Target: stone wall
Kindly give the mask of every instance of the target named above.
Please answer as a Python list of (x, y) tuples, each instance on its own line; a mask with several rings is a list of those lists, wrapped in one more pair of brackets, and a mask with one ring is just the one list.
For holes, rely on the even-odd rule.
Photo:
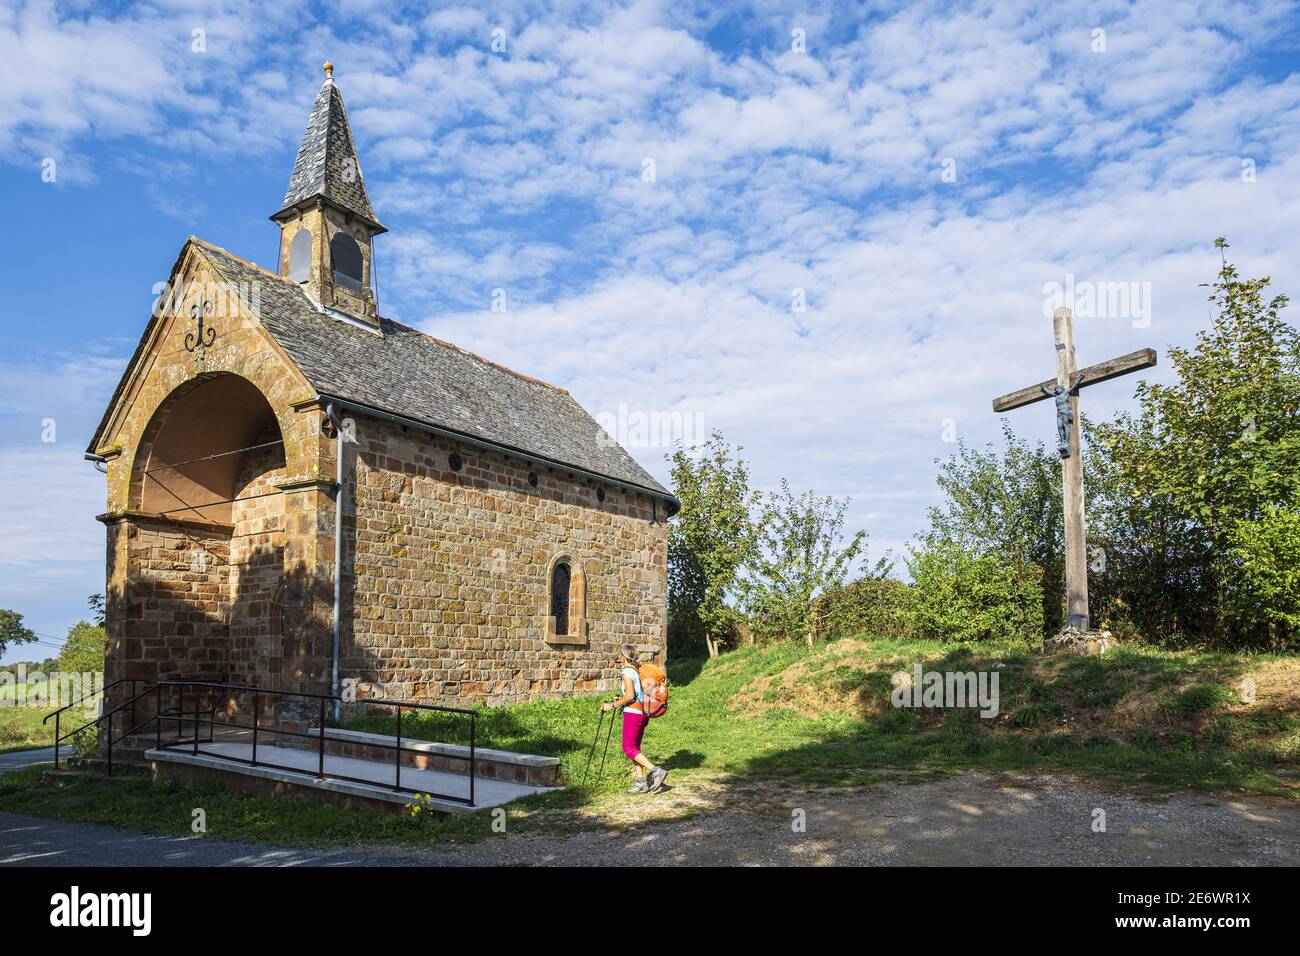
[(109, 550), (116, 560), (125, 562), (125, 568), (110, 567), (110, 579), (118, 570), (129, 583), (121, 606), (116, 610), (122, 621), (117, 633), (109, 636), (107, 681), (119, 676), (151, 679), (188, 679), (223, 680), (229, 670), (229, 540), (228, 529), (214, 529), (144, 518), (110, 525), (110, 539), (120, 546)]
[[(647, 653), (664, 651), (666, 623), (666, 516), (650, 497), (376, 419), (358, 417), (347, 465), (355, 486), (355, 513), (345, 513), (346, 538), (355, 548), (347, 557), (345, 633), (341, 675), (379, 684), (386, 696), (454, 705), (476, 702), (495, 704), (598, 691), (617, 673), (618, 645), (631, 642)], [(546, 638), (549, 609), (548, 567), (560, 553), (572, 557), (586, 583), (586, 646), (549, 643)], [(464, 461), (459, 473), (449, 466), (453, 451)]]
[[(283, 631), (283, 610), (285, 598), (285, 499), (275, 486), (285, 475), (283, 447), (279, 445), (269, 445), (246, 454), (236, 482), (238, 499), (233, 503), (230, 548), (230, 653), (232, 682), (280, 688), (284, 660)], [(257, 444), (278, 438), (278, 430), (269, 429), (257, 438)]]

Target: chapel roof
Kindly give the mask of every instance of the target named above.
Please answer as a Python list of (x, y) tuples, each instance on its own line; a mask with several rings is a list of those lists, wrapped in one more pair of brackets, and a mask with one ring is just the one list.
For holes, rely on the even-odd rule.
[(380, 232), (385, 231), (376, 218), (367, 193), (341, 92), (333, 79), (332, 65), (327, 64), (326, 77), (315, 100), (293, 168), (280, 213), (320, 197), (376, 226)]
[(565, 390), (514, 371), (440, 339), (390, 319), (380, 318), (382, 335), (321, 311), (297, 284), (270, 273), (214, 245), (191, 237), (222, 278), (240, 288), (257, 288), (257, 316), (321, 396), (341, 399), (536, 457), (561, 466), (569, 466), (662, 495), (670, 493), (630, 456)]

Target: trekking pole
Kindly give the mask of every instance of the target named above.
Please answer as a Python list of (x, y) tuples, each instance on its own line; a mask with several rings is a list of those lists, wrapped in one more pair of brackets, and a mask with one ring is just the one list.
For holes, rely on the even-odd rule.
[(584, 771), (583, 784), (585, 787), (589, 772), (590, 766), (599, 737), (599, 733), (604, 716), (603, 707), (598, 713), (598, 720), (592, 745)]
[(602, 778), (607, 755), (612, 734), (612, 730), (615, 723), (614, 715), (615, 711), (611, 710), (611, 718), (608, 726), (606, 742), (602, 756), (602, 761), (598, 776)]

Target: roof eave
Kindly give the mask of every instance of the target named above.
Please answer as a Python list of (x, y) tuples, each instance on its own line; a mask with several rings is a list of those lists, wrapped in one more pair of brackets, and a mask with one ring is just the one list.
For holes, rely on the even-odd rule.
[(287, 205), (268, 218), (278, 223), (291, 212), (298, 212), (319, 200), (330, 205), (343, 212), (347, 215), (360, 221), (371, 229), (374, 235), (380, 235), (388, 232), (387, 228), (375, 219), (330, 198), (322, 193), (316, 193)]

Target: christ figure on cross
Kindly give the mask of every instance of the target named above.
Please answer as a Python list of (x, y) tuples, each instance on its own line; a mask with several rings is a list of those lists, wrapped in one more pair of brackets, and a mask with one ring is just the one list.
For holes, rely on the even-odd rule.
[(1078, 405), (1078, 389), (1157, 365), (1157, 356), (1153, 349), (1143, 349), (1077, 371), (1071, 309), (1058, 307), (1053, 315), (1056, 355), (1056, 377), (993, 399), (993, 410), (999, 413), (1053, 397), (1057, 407), (1058, 450), (1063, 460), (1063, 483), (1065, 542), (1065, 569), (1067, 610), (1066, 625), (1085, 632), (1090, 629), (1088, 601), (1085, 517)]

